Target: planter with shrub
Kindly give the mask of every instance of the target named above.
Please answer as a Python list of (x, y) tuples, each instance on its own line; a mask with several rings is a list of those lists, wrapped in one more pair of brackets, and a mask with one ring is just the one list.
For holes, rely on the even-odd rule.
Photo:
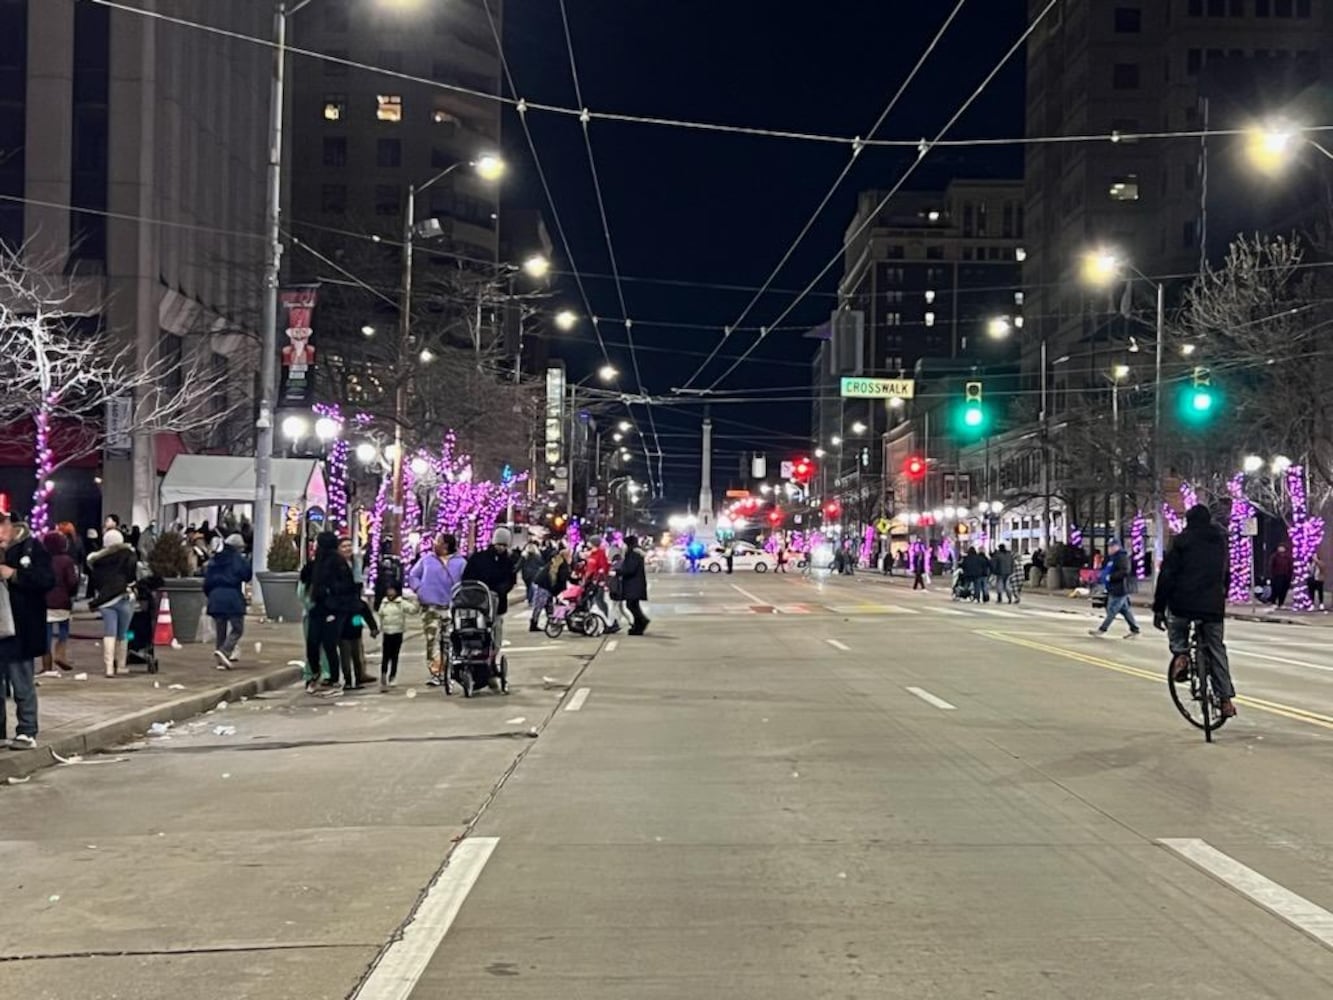
[(207, 603), (202, 588), (202, 577), (194, 575), (196, 571), (185, 539), (179, 532), (167, 531), (159, 537), (147, 561), (153, 574), (162, 580), (160, 591), (169, 598), (173, 629), (176, 639), (183, 643), (200, 641), (200, 624)]
[(275, 621), (300, 622), (303, 614), (303, 607), (298, 595), (299, 569), (299, 552), (296, 538), (289, 534), (280, 534), (273, 539), (268, 549), (267, 570), (256, 574), (267, 619)]

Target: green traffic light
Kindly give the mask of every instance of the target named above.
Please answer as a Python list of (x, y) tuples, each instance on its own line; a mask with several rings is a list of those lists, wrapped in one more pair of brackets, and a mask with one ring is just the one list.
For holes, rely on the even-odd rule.
[(980, 427), (984, 420), (984, 415), (979, 407), (973, 406), (967, 409), (964, 419), (966, 425), (973, 428)]
[(1210, 393), (1202, 391), (1197, 391), (1193, 394), (1192, 401), (1193, 410), (1204, 413), (1212, 409), (1213, 399)]
[(1187, 386), (1179, 393), (1177, 401), (1177, 413), (1182, 424), (1201, 431), (1211, 425), (1219, 416), (1224, 406), (1224, 396), (1213, 386)]

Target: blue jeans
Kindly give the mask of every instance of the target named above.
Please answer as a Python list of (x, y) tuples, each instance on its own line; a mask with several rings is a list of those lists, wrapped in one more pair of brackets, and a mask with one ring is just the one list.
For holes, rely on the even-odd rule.
[(99, 609), (102, 617), (104, 637), (114, 637), (122, 640), (127, 638), (137, 601), (127, 595), (110, 605), (104, 606)]
[(1107, 631), (1112, 623), (1118, 615), (1123, 615), (1131, 631), (1136, 634), (1140, 632), (1140, 628), (1133, 614), (1128, 595), (1108, 596), (1106, 615), (1099, 629), (1103, 633)]
[(34, 676), (34, 661), (30, 659), (0, 661), (0, 740), (6, 739), (5, 707), (4, 702), (6, 694), (13, 696), (16, 707), (16, 734), (36, 737), (38, 733), (38, 700)]
[(975, 579), (974, 584), (974, 601), (989, 601), (988, 586), (988, 581), (987, 577), (983, 576)]

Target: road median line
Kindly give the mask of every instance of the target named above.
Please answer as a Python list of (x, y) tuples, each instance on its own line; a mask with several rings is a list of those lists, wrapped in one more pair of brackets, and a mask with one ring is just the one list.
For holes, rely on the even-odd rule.
[[(1165, 668), (1159, 673), (1119, 663), (1106, 659), (992, 630), (975, 630), (977, 634), (1001, 641), (1049, 653), (1142, 679), (1162, 684), (1166, 682)], [(1333, 717), (1286, 704), (1239, 694), (1234, 700), (1239, 705), (1324, 728), (1333, 730)]]

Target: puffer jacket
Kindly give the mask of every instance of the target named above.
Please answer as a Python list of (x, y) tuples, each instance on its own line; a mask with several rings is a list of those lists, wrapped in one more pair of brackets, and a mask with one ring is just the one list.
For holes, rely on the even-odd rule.
[(252, 569), (248, 559), (239, 551), (227, 545), (209, 561), (204, 574), (203, 591), (207, 598), (207, 612), (210, 616), (223, 617), (243, 616), (245, 612), (244, 584), (252, 579)]
[(79, 574), (75, 560), (69, 553), (69, 539), (60, 531), (52, 531), (44, 535), (42, 541), (43, 546), (50, 555), (55, 584), (46, 594), (45, 605), (48, 610), (71, 611), (73, 607), (73, 599), (79, 587)]
[(115, 603), (129, 594), (137, 579), (138, 561), (134, 548), (126, 542), (102, 548), (90, 554), (88, 558), (90, 570), (90, 605), (98, 609)]

